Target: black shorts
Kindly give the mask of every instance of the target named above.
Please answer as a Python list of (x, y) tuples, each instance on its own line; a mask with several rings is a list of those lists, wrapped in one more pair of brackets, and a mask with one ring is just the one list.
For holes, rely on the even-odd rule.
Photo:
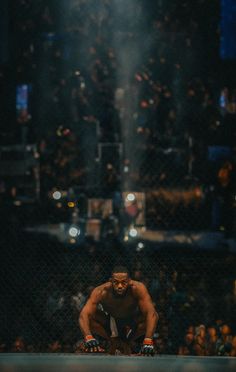
[[(137, 328), (138, 322), (136, 321), (136, 317), (132, 318), (114, 318), (116, 326), (118, 333), (118, 337), (123, 340), (127, 340), (130, 339), (135, 332)], [(113, 335), (112, 334), (111, 323), (110, 324), (111, 319), (111, 315), (101, 310), (98, 312), (102, 313), (104, 320), (105, 318), (104, 327), (109, 336)]]

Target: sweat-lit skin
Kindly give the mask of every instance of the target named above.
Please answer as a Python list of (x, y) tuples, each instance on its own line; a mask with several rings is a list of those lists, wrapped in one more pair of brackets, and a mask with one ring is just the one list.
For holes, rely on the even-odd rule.
[[(152, 338), (155, 331), (158, 319), (158, 315), (152, 301), (147, 289), (143, 283), (131, 279), (127, 273), (121, 272), (113, 273), (111, 279), (107, 282), (95, 288), (92, 292), (89, 299), (80, 313), (79, 322), (80, 328), (84, 337), (90, 335), (97, 334), (108, 340), (111, 339), (106, 329), (107, 319), (107, 313), (115, 319), (126, 319), (134, 321), (137, 325), (136, 330), (132, 338), (134, 340), (143, 335), (147, 338)], [(103, 312), (99, 308), (100, 304), (102, 306)]]

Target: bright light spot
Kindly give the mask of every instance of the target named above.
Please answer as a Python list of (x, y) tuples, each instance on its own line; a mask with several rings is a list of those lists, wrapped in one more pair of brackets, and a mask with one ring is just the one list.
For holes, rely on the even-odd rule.
[(144, 249), (144, 244), (141, 242), (140, 242), (137, 244), (136, 251), (139, 252), (143, 249)]
[(62, 202), (61, 204), (60, 202), (56, 204), (57, 208), (62, 208)]
[(54, 191), (56, 192), (53, 192), (52, 197), (53, 195), (53, 199), (58, 200), (62, 197), (62, 196), (61, 192), (58, 191)]
[(73, 202), (68, 202), (67, 204), (69, 208), (74, 208), (75, 207), (75, 203)]
[(195, 191), (196, 198), (197, 196), (198, 198), (202, 196), (201, 189), (200, 188), (196, 188)]
[(139, 234), (138, 233), (136, 229), (135, 228), (131, 228), (129, 232), (129, 235), (134, 238), (135, 237)]
[(131, 193), (127, 195), (127, 200), (130, 201), (134, 201), (135, 199), (135, 195)]
[(125, 90), (122, 88), (117, 88), (115, 92), (115, 97), (117, 101), (118, 98), (118, 100), (123, 98), (124, 96)]
[(76, 227), (71, 227), (69, 230), (69, 235), (74, 238), (78, 236), (79, 234), (80, 236), (80, 230)]
[(69, 240), (70, 244), (75, 244), (76, 243), (76, 239), (72, 238)]
[(57, 128), (56, 132), (57, 136), (61, 137), (62, 135), (62, 126), (58, 127), (60, 128)]

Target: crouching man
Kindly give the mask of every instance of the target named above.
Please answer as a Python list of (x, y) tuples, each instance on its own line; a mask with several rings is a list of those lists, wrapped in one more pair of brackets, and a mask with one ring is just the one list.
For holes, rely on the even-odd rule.
[(130, 278), (128, 270), (122, 266), (118, 266), (113, 269), (111, 279), (107, 282), (95, 288), (92, 292), (88, 300), (80, 313), (79, 321), (79, 325), (84, 338), (86, 352), (104, 352), (95, 336), (98, 335), (110, 342), (110, 353), (113, 354), (117, 348), (125, 354), (131, 354), (130, 347), (135, 340), (144, 335), (144, 338), (140, 352), (144, 355), (154, 355), (153, 336), (157, 326), (158, 316), (150, 296), (147, 289), (143, 283), (135, 281)]

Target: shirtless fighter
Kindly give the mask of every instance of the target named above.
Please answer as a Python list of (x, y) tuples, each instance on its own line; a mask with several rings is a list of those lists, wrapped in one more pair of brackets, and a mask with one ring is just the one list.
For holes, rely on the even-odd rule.
[(105, 339), (110, 341), (111, 345), (114, 340), (121, 340), (128, 345), (137, 338), (144, 336), (143, 343), (141, 349), (141, 353), (145, 355), (154, 355), (153, 336), (157, 326), (158, 316), (152, 301), (147, 289), (143, 283), (131, 279), (128, 270), (122, 266), (116, 266), (112, 272), (112, 276), (109, 282), (104, 283), (93, 290), (88, 300), (80, 313), (79, 322), (80, 328), (84, 337), (85, 349), (86, 352), (98, 352), (102, 351), (98, 341), (94, 336), (94, 334), (98, 335)]

